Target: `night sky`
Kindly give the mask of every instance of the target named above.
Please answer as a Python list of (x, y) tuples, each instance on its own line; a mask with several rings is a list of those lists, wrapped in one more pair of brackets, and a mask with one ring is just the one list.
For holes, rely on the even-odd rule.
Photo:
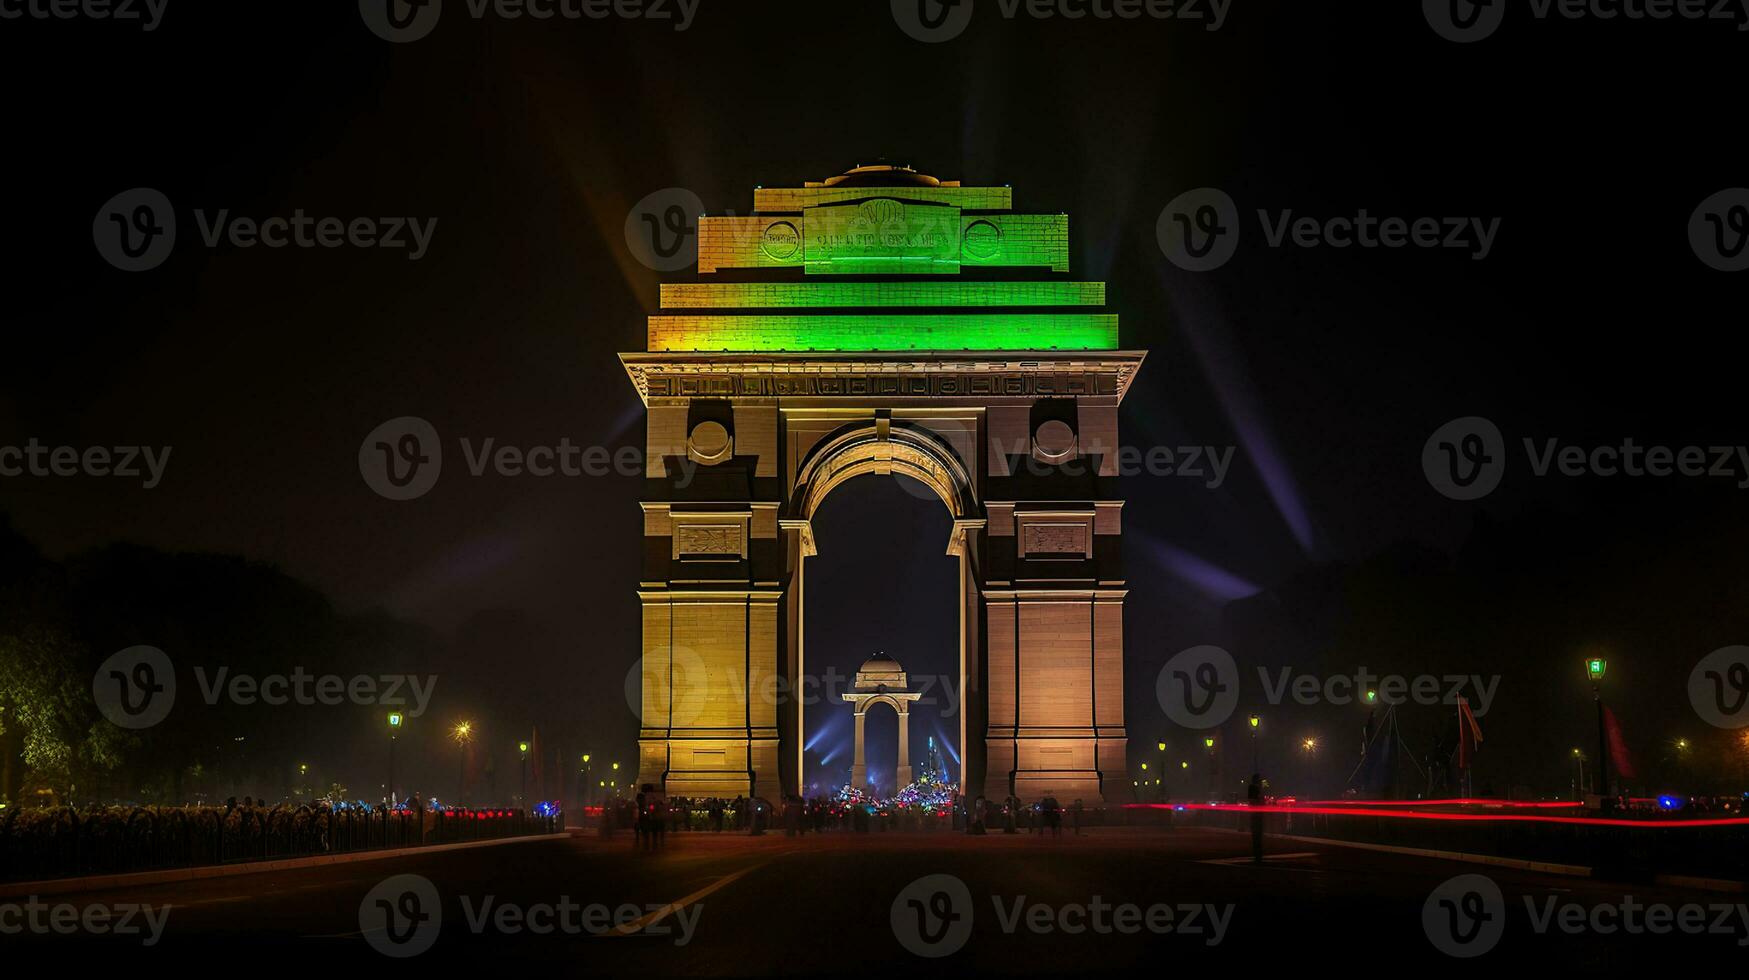
[[(1741, 479), (1533, 478), (1519, 444), (1743, 445), (1742, 275), (1710, 270), (1688, 244), (1689, 215), (1714, 192), (1747, 184), (1740, 143), (1744, 35), (1727, 23), (1512, 20), (1483, 43), (1455, 45), (1431, 31), (1418, 4), (1235, 3), (1218, 32), (1197, 23), (1004, 19), (984, 0), (963, 37), (929, 46), (904, 35), (884, 0), (800, 3), (706, 0), (684, 33), (668, 22), (475, 19), (455, 0), (427, 39), (390, 45), (366, 30), (354, 3), (171, 3), (153, 32), (113, 22), (0, 21), (7, 109), (6, 354), (0, 357), (0, 445), (173, 446), (161, 486), (120, 478), (0, 477), (0, 512), (51, 557), (67, 558), (119, 541), (268, 561), (348, 612), (385, 611), (450, 643), (432, 670), (490, 674), (552, 732), (631, 760), (637, 724), (621, 693), (637, 651), (638, 478), (471, 477), (457, 452), (434, 490), (413, 502), (383, 500), (359, 477), (359, 442), (385, 419), (422, 416), (446, 441), (640, 446), (642, 409), (615, 354), (640, 349), (661, 276), (633, 260), (623, 234), (628, 207), (652, 191), (684, 186), (715, 212), (748, 210), (754, 185), (800, 184), (882, 159), (969, 184), (1012, 184), (1017, 210), (1069, 213), (1074, 277), (1108, 281), (1125, 348), (1151, 352), (1122, 410), (1126, 444), (1237, 447), (1225, 484), (1143, 475), (1125, 480), (1129, 726), (1138, 745), (1172, 734), (1153, 697), (1158, 666), (1185, 646), (1220, 642), (1271, 664), (1315, 663), (1340, 641), (1416, 670), (1503, 670), (1502, 721), (1517, 739), (1513, 778), (1552, 780), (1569, 741), (1588, 737), (1575, 650), (1605, 642), (1621, 666), (1623, 723), (1643, 744), (1701, 729), (1683, 694), (1689, 667), (1711, 649), (1745, 640)], [(956, 652), (945, 512), (897, 486), (865, 479), (825, 505), (810, 580), (809, 651), (829, 643), (842, 670), (883, 649), (917, 672), (949, 672)], [(1493, 250), (1268, 248), (1255, 211), (1350, 217), (1363, 208), (1375, 216), (1500, 218)], [(244, 214), (437, 219), (429, 250), (205, 247), (194, 209)], [(1478, 503), (1447, 500), (1422, 475), (1422, 444), (1446, 421), (1476, 414), (1496, 422), (1514, 456), (1499, 490)], [(165, 265), (136, 275), (112, 269), (92, 246), (92, 217), (111, 196), (135, 186), (160, 189), (177, 207), (179, 242)], [(1237, 256), (1217, 272), (1185, 272), (1164, 259), (1154, 229), (1168, 200), (1205, 185), (1231, 194), (1245, 225)], [(1389, 590), (1407, 579), (1449, 602), (1386, 628), (1356, 610), (1404, 612)], [(1487, 623), (1519, 646), (1466, 649), (1444, 630)], [(1304, 719), (1348, 753), (1348, 715)]]

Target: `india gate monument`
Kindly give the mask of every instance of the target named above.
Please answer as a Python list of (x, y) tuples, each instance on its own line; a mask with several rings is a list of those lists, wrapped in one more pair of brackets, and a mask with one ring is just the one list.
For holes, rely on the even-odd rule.
[[(1107, 309), (1105, 285), (1070, 275), (1068, 216), (1019, 212), (1008, 187), (964, 186), (901, 167), (861, 166), (825, 181), (755, 189), (751, 214), (698, 217), (696, 281), (664, 283), (647, 327), (647, 350), (620, 356), (647, 410), (647, 474), (643, 494), (641, 709), (638, 780), (686, 797), (800, 794), (806, 712), (845, 711), (840, 697), (809, 681), (824, 669), (804, 643), (808, 565), (817, 552), (810, 520), (833, 489), (854, 477), (904, 475), (930, 489), (953, 518), (945, 552), (958, 558), (959, 784), (968, 796), (1124, 801), (1129, 797), (1123, 693), (1122, 499), (1117, 496), (1119, 406), (1146, 353), (1119, 349), (1118, 316)], [(854, 700), (859, 728), (872, 698)], [(874, 608), (871, 622), (907, 611)]]

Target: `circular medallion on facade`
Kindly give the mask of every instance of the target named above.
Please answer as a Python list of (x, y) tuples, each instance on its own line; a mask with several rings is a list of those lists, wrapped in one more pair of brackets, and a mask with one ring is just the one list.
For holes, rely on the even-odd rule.
[(731, 447), (730, 436), (722, 424), (712, 421), (705, 421), (694, 427), (689, 437), (688, 447), (692, 456), (702, 462), (717, 462), (727, 457)]
[(791, 259), (800, 248), (801, 238), (800, 232), (794, 224), (788, 221), (778, 221), (767, 226), (761, 235), (760, 248), (770, 258), (781, 261)]
[(1002, 234), (1000, 228), (991, 221), (980, 219), (967, 226), (963, 236), (963, 249), (966, 256), (979, 260), (989, 260), (994, 258), (1000, 253), (1002, 244)]
[(1073, 453), (1076, 447), (1076, 436), (1070, 426), (1059, 420), (1044, 421), (1034, 433), (1034, 445), (1039, 454), (1049, 460), (1061, 460)]

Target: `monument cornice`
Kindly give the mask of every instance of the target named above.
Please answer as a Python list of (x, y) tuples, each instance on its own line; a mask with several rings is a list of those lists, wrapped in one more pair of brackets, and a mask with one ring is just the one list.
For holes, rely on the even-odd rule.
[(872, 396), (980, 403), (1010, 398), (1021, 402), (1044, 395), (1109, 397), (1120, 403), (1146, 356), (1146, 351), (918, 351), (872, 352), (625, 352), (619, 356), (645, 406), (670, 398), (865, 398)]

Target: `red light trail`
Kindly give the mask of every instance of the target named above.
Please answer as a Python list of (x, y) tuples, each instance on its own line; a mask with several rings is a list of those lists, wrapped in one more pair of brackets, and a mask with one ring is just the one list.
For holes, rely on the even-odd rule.
[[(1127, 808), (1139, 808), (1236, 813), (1290, 814), (1337, 816), (1374, 816), (1383, 818), (1469, 822), (1509, 822), (1559, 824), (1581, 826), (1610, 826), (1658, 829), (1749, 826), (1749, 818), (1679, 819), (1638, 820), (1618, 818), (1555, 816), (1527, 814), (1492, 814), (1429, 812), (1377, 807), (1370, 803), (1347, 806), (1297, 806), (1187, 803), (1183, 804), (1126, 804)], [(1401, 807), (1403, 801), (1388, 801)]]

